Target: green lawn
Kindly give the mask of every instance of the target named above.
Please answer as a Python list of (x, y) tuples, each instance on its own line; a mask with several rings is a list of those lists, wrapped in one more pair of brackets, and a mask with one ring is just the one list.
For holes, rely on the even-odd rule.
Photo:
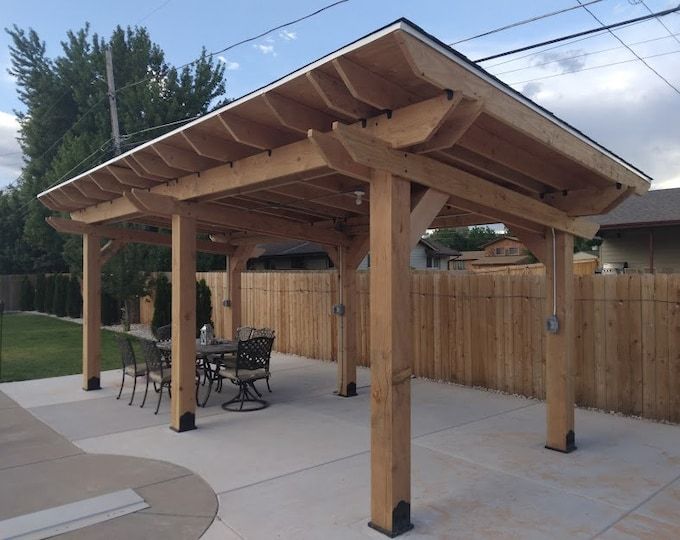
[[(42, 315), (16, 313), (4, 315), (2, 338), (2, 366), (1, 381), (6, 382), (82, 373), (82, 325)], [(120, 354), (114, 339), (115, 333), (102, 330), (102, 370), (120, 368)]]

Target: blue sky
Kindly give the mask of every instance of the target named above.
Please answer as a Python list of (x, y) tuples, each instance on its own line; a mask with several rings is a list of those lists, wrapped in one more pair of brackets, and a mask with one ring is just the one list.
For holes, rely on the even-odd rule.
[[(680, 97), (637, 61), (566, 75), (560, 73), (633, 58), (612, 36), (605, 35), (490, 68), (490, 70), (520, 90), (657, 178), (656, 187), (680, 186)], [(461, 0), (457, 1), (353, 0), (222, 55), (227, 67), (227, 95), (237, 98), (400, 17), (406, 17), (447, 43), (527, 18), (576, 5), (576, 0)], [(92, 30), (107, 37), (115, 25), (145, 24), (172, 64), (181, 64), (194, 59), (204, 45), (210, 52), (327, 5), (331, 0), (220, 2), (205, 0), (184, 1), (180, 0), (120, 0), (114, 4), (76, 0), (63, 0), (58, 3), (33, 0), (3, 0), (2, 26), (33, 27), (46, 42), (49, 55), (58, 55), (66, 31), (90, 22)], [(580, 9), (458, 45), (458, 49), (473, 59), (530, 43), (599, 25), (584, 9)], [(680, 54), (674, 53), (680, 46), (656, 20), (616, 32), (628, 43), (656, 39), (634, 47), (641, 56), (670, 53), (647, 61), (680, 88)], [(0, 34), (0, 154), (16, 151), (14, 109), (21, 109), (12, 78), (5, 73), (9, 60), (7, 34)], [(636, 0), (603, 0), (588, 7), (607, 24), (648, 13)], [(20, 155), (0, 156), (0, 187), (14, 179), (21, 169)], [(654, 12), (674, 6), (678, 0), (644, 0)], [(680, 33), (680, 16), (673, 14), (663, 20), (673, 33)]]

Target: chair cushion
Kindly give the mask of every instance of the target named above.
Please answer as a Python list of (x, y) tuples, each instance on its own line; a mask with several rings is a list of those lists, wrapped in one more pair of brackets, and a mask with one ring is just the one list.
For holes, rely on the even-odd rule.
[(125, 372), (127, 375), (135, 377), (144, 375), (146, 372), (146, 368), (143, 366), (136, 366), (136, 372), (135, 370), (135, 366), (133, 365), (129, 365), (125, 366)]
[(150, 371), (149, 376), (150, 380), (157, 383), (166, 383), (171, 381), (171, 373), (165, 372), (161, 375), (161, 371)]
[(220, 375), (235, 381), (252, 381), (267, 378), (267, 373), (264, 369), (248, 370), (240, 369), (237, 377), (235, 367), (222, 367), (219, 372)]

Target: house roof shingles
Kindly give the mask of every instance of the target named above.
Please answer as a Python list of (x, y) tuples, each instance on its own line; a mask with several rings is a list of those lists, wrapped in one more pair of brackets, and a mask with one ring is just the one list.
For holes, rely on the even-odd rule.
[(675, 189), (653, 190), (642, 196), (633, 196), (628, 198), (616, 208), (607, 214), (595, 216), (591, 219), (601, 225), (601, 229), (608, 229), (622, 227), (661, 225), (680, 223), (680, 187)]

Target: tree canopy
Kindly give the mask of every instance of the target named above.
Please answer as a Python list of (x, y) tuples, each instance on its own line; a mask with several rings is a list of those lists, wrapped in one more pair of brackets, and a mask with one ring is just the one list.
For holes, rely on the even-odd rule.
[[(105, 49), (110, 46), (112, 52), (120, 129), (124, 150), (170, 130), (174, 126), (156, 127), (207, 113), (225, 94), (224, 66), (203, 51), (194, 63), (178, 70), (168, 63), (160, 46), (152, 41), (146, 27), (115, 28), (108, 40), (92, 32), (88, 25), (79, 30), (67, 32), (59, 55), (53, 58), (47, 55), (45, 43), (33, 29), (24, 30), (16, 26), (6, 29), (12, 40), (9, 72), (16, 80), (18, 96), (26, 109), (16, 112), (20, 125), (19, 141), (25, 162), (20, 180), (0, 192), (0, 273), (18, 273), (79, 271), (81, 240), (73, 237), (65, 240), (45, 223), (45, 217), (54, 214), (35, 199), (38, 193), (111, 157), (113, 152), (108, 104), (105, 62)], [(122, 261), (138, 260), (143, 270), (169, 270), (169, 249), (136, 245), (134, 254), (125, 249), (115, 256), (111, 266), (122, 268)], [(199, 258), (204, 267), (215, 265), (224, 268), (223, 258)]]
[(470, 251), (481, 250), (483, 245), (497, 238), (497, 234), (489, 226), (476, 226), (474, 227), (465, 227), (445, 229), (438, 229), (432, 232), (429, 238), (458, 251)]

